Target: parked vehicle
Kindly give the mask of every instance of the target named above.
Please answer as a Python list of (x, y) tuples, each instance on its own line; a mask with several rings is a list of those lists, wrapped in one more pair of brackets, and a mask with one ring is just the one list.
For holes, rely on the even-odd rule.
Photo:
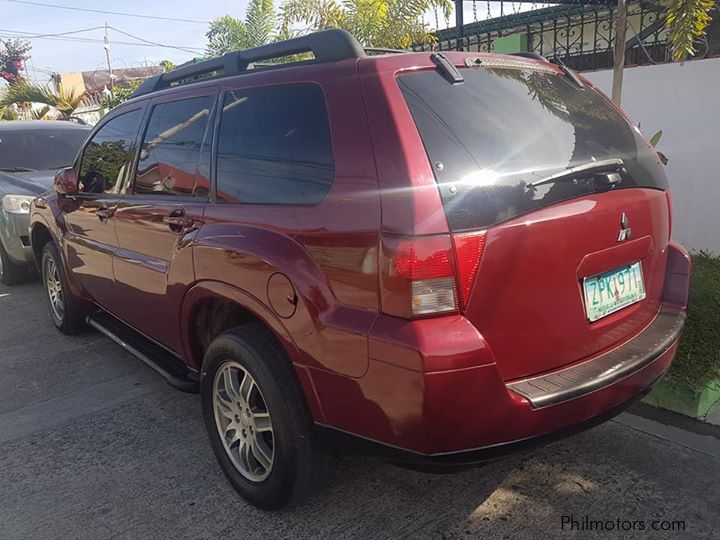
[(33, 265), (33, 253), (30, 245), (28, 228), (29, 224), (30, 202), (39, 194), (52, 189), (54, 175), (58, 169), (71, 165), (78, 151), (90, 131), (89, 127), (68, 122), (31, 120), (27, 121), (0, 121), (0, 199), (2, 203), (0, 210), (0, 282), (9, 285), (20, 283), (25, 279), (28, 265)]
[[(161, 75), (142, 84), (133, 99), (113, 110), (95, 129), (73, 166), (57, 174), (56, 193), (33, 202), (31, 242), (43, 274), (52, 321), (63, 333), (77, 332), (86, 321), (153, 367), (175, 386), (201, 392), (204, 419), (216, 458), (231, 483), (251, 503), (270, 510), (302, 499), (321, 479), (331, 452), (363, 452), (416, 468), (467, 466), (565, 435), (611, 417), (649, 389), (669, 369), (685, 319), (690, 265), (686, 251), (671, 240), (671, 200), (659, 158), (635, 126), (582, 76), (541, 59), (473, 53), (367, 55), (347, 32), (330, 30), (213, 59)], [(312, 51), (314, 60), (268, 67), (269, 59)]]

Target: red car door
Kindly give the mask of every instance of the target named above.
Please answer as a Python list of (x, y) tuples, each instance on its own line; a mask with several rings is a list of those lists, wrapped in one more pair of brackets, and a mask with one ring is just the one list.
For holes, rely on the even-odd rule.
[(149, 104), (149, 113), (136, 164), (131, 174), (133, 178), (117, 208), (115, 216), (118, 247), (113, 258), (114, 274), (121, 300), (115, 303), (115, 315), (144, 334), (173, 351), (180, 352), (179, 320), (180, 306), (187, 288), (194, 280), (192, 246), (196, 232), (202, 222), (204, 210), (210, 190), (210, 161), (216, 89), (206, 87), (200, 91), (156, 99)]
[(67, 206), (65, 214), (66, 233), (64, 247), (69, 268), (84, 291), (100, 305), (114, 305), (115, 292), (112, 257), (117, 247), (117, 238), (115, 228), (115, 212), (121, 196), (120, 192), (135, 154), (135, 143), (143, 116), (142, 104), (136, 108), (108, 118), (98, 127), (85, 147), (75, 167), (80, 185), (80, 190), (73, 204)]

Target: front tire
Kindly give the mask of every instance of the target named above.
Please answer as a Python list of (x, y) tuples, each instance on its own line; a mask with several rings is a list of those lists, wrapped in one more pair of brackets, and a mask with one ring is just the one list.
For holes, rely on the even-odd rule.
[(324, 476), (328, 462), (327, 454), (313, 437), (311, 420), (305, 400), (288, 358), (271, 333), (261, 325), (249, 324), (226, 332), (212, 341), (205, 355), (201, 383), (201, 396), (204, 419), (214, 453), (225, 475), (236, 490), (250, 503), (265, 510), (277, 510), (289, 504), (297, 504), (309, 495)]
[(70, 290), (62, 260), (56, 246), (53, 242), (49, 242), (43, 247), (41, 259), (41, 275), (46, 294), (50, 316), (53, 323), (60, 331), (66, 334), (76, 334), (82, 332), (85, 328), (84, 312), (80, 300), (73, 296)]
[(15, 264), (9, 257), (1, 241), (0, 242), (0, 283), (7, 285), (14, 285), (19, 284), (25, 281), (27, 274), (27, 266)]

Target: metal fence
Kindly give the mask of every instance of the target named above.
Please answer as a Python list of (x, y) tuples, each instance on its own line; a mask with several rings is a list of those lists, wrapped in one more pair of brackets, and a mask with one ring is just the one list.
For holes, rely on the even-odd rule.
[[(524, 36), (519, 41), (527, 51), (539, 53), (547, 57), (558, 57), (571, 67), (579, 71), (610, 68), (613, 64), (613, 50), (615, 19), (613, 8), (605, 6), (591, 5), (569, 6), (565, 5), (523, 12), (463, 25), (463, 38), (458, 42), (456, 28), (448, 28), (437, 31), (437, 42), (432, 45), (416, 45), (414, 50), (461, 50), (481, 52), (508, 52), (497, 46), (502, 38), (510, 36)], [(628, 7), (628, 25), (626, 41), (626, 65), (638, 65), (670, 62), (666, 29), (663, 23), (663, 7), (649, 2), (637, 2)], [(700, 53), (707, 54), (711, 47), (708, 43)]]

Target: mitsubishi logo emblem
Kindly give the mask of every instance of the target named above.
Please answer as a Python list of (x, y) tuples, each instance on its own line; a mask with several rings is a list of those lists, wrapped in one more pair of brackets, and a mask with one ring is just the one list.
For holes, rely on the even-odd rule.
[(632, 234), (632, 230), (629, 226), (629, 221), (627, 215), (624, 213), (621, 214), (620, 222), (621, 228), (618, 235), (617, 241), (620, 242), (631, 239)]

